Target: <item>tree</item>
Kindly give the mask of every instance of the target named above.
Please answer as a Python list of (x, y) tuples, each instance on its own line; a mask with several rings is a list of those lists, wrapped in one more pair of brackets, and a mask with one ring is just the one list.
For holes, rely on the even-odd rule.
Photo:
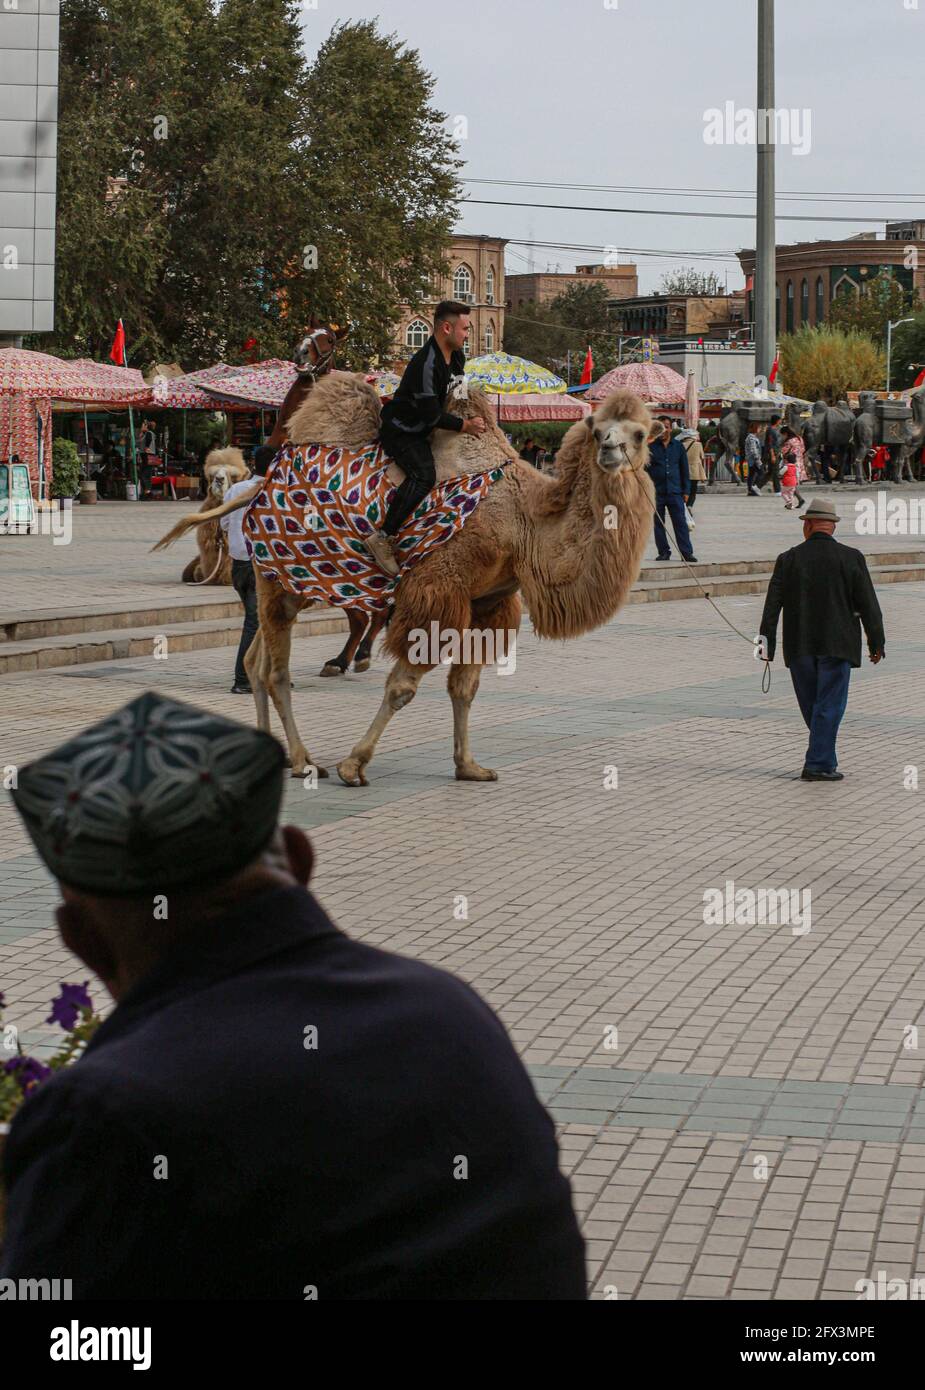
[(827, 321), (830, 326), (864, 333), (880, 346), (885, 344), (888, 323), (904, 317), (909, 313), (913, 297), (893, 276), (880, 274), (858, 294), (850, 292), (837, 295), (830, 307)]
[(925, 367), (925, 309), (921, 309), (912, 316), (912, 322), (896, 329), (893, 336), (891, 364), (891, 384), (894, 389), (905, 389), (911, 386), (921, 370)]
[(354, 364), (388, 352), (400, 300), (421, 301), (445, 254), (459, 191), (456, 152), (428, 100), (433, 83), (414, 52), (379, 34), (374, 23), (338, 26), (309, 69), (303, 54), (297, 0), (62, 0), (56, 331), (31, 341), (59, 354), (105, 356), (118, 318), (124, 319), (133, 363), (177, 359), (188, 368), (221, 358), (237, 363), (252, 355), (244, 344), (255, 339), (257, 356), (287, 356), (312, 313), (359, 325), (349, 347)]
[(357, 365), (392, 357), (401, 302), (419, 309), (430, 296), (434, 277), (445, 273), (445, 260), (460, 193), (457, 150), (443, 124), (446, 117), (429, 103), (434, 84), (415, 51), (405, 48), (395, 35), (381, 36), (374, 21), (339, 24), (319, 51), (306, 83), (308, 137), (307, 174), (311, 191), (310, 216), (298, 227), (305, 244), (317, 248), (317, 269), (305, 272), (313, 307), (320, 316), (356, 324), (347, 347), (347, 359)]
[(678, 294), (696, 296), (716, 296), (724, 294), (725, 290), (715, 273), (698, 271), (695, 267), (685, 267), (674, 271), (665, 272), (662, 277), (660, 291), (666, 294)]
[(588, 345), (592, 348), (595, 379), (616, 364), (618, 359), (618, 330), (608, 305), (608, 288), (598, 281), (590, 280), (587, 284), (572, 283), (546, 305), (526, 304), (515, 313), (509, 312), (505, 318), (505, 350), (565, 375), (570, 359), (572, 383), (577, 383)]
[(864, 334), (825, 326), (817, 328), (804, 326), (798, 332), (782, 337), (780, 341), (780, 369), (783, 388), (789, 393), (809, 400), (828, 399), (832, 402), (846, 397), (849, 390), (882, 389), (885, 381), (885, 354)]

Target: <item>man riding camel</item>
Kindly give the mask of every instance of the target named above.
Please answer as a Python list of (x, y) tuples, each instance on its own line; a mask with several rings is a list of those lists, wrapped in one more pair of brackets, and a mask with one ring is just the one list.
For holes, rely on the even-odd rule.
[(444, 410), (447, 395), (457, 380), (464, 380), (465, 357), (463, 352), (470, 326), (468, 305), (454, 301), (439, 302), (434, 317), (434, 332), (423, 347), (410, 360), (392, 399), (382, 408), (380, 438), (383, 448), (405, 474), (404, 481), (396, 488), (381, 529), (366, 540), (367, 547), (381, 568), (391, 576), (397, 576), (400, 569), (395, 557), (395, 536), (412, 512), (435, 485), (436, 471), (429, 436), (434, 429), (446, 429), (476, 435), (483, 433), (486, 423), (480, 418), (463, 419)]

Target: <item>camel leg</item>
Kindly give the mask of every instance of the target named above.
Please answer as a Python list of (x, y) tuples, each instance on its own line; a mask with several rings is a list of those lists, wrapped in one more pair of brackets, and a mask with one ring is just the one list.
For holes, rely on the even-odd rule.
[(259, 628), (245, 656), (245, 670), (253, 692), (259, 729), (265, 732), (270, 732), (269, 704), (269, 695), (266, 681), (269, 671), (268, 661), (262, 638), (262, 632)]
[(264, 580), (257, 574), (258, 609), (263, 651), (265, 655), (261, 675), (285, 730), (293, 776), (302, 776), (309, 765), (315, 767), (319, 777), (327, 777), (327, 771), (313, 761), (298, 732), (292, 708), (290, 669), (292, 626), (298, 613), (305, 604), (302, 600), (284, 592), (271, 581)]
[(370, 665), (372, 648), (386, 620), (387, 612), (373, 614), (366, 632), (357, 650), (354, 665), (354, 670), (359, 673), (368, 670)]
[(347, 607), (345, 611), (348, 620), (349, 630), (348, 640), (340, 653), (336, 657), (326, 661), (320, 673), (324, 677), (332, 677), (343, 675), (349, 667), (360, 644), (367, 622), (367, 616), (365, 611)]
[(479, 686), (482, 667), (476, 664), (453, 664), (448, 675), (447, 689), (452, 702), (454, 722), (454, 748), (455, 776), (457, 780), (498, 781), (498, 775), (495, 770), (481, 766), (472, 758), (469, 740), (469, 716), (470, 708)]
[(433, 667), (423, 664), (412, 664), (402, 657), (395, 664), (387, 679), (382, 702), (374, 719), (366, 732), (347, 757), (337, 764), (337, 772), (343, 782), (351, 786), (366, 786), (365, 768), (371, 760), (381, 736), (393, 716), (413, 699), (421, 679)]

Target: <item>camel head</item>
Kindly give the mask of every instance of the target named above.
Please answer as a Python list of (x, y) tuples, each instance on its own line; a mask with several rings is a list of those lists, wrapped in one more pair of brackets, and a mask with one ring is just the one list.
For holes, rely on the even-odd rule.
[(352, 325), (348, 323), (344, 325), (333, 323), (319, 326), (313, 314), (311, 319), (308, 332), (293, 350), (292, 360), (299, 374), (314, 379), (331, 370), (336, 349), (349, 335)]
[(613, 474), (629, 469), (642, 472), (648, 462), (649, 443), (661, 433), (661, 427), (657, 422), (653, 423), (649, 410), (638, 396), (626, 390), (618, 390), (608, 396), (594, 412), (582, 422), (597, 446), (596, 463), (604, 473)]
[(225, 494), (230, 486), (249, 477), (249, 472), (241, 450), (235, 447), (212, 450), (207, 456), (203, 470), (208, 486), (210, 505), (223, 501)]

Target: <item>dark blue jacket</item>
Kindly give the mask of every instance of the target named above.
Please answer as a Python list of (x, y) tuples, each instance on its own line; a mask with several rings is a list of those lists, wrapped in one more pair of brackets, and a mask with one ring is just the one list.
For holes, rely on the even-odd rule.
[(675, 495), (688, 496), (690, 492), (689, 466), (686, 452), (679, 438), (674, 438), (667, 447), (659, 441), (650, 445), (650, 456), (647, 470), (653, 480), (657, 498)]
[(81, 1059), (38, 1089), (14, 1118), (6, 1147), (7, 1227), (0, 1277), (71, 1278), (75, 1298), (296, 1299), (313, 1285), (319, 1299), (583, 1299), (583, 1245), (571, 1206), (569, 1184), (559, 1172), (553, 1126), (497, 1017), (469, 987), (449, 974), (350, 939), (333, 925), (308, 891), (283, 887), (252, 898), (181, 946), (128, 993), (99, 1030)]

